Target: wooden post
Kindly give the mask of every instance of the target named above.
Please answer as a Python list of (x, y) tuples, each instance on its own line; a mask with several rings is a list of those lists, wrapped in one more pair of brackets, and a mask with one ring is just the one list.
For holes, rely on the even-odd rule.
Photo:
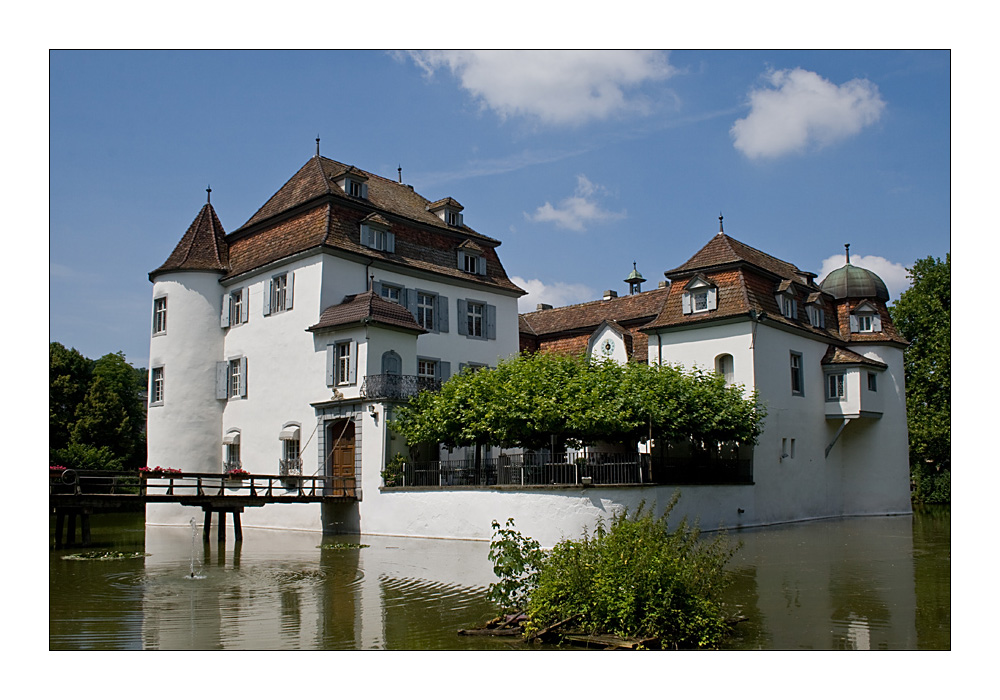
[(81, 515), (81, 534), (83, 546), (90, 546), (91, 542), (90, 521), (90, 514), (84, 511)]
[(55, 547), (57, 549), (61, 549), (64, 543), (63, 540), (64, 530), (66, 515), (65, 511), (57, 508), (56, 513)]
[(211, 519), (212, 521), (211, 511), (209, 508), (205, 508), (205, 515), (203, 531), (203, 540), (207, 542), (209, 540), (211, 527)]
[(232, 514), (233, 516), (233, 523), (235, 536), (235, 540), (238, 542), (243, 540), (241, 525), (241, 517), (239, 511), (234, 510)]
[(225, 511), (219, 511), (218, 524), (218, 536), (217, 538), (219, 543), (225, 542), (226, 538), (226, 524)]
[(66, 547), (75, 546), (76, 513), (72, 511), (69, 512), (68, 529), (66, 543)]

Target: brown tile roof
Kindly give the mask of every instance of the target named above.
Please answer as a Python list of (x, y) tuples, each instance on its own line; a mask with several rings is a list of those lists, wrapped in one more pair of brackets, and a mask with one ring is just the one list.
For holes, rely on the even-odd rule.
[(227, 271), (229, 263), (228, 247), (225, 241), (225, 231), (211, 203), (206, 203), (202, 208), (180, 241), (165, 262), (157, 269), (148, 274), (151, 281), (159, 274), (171, 271), (186, 271), (190, 270), (223, 272)]
[[(672, 292), (655, 320), (642, 329), (648, 332), (657, 329), (745, 316), (752, 311), (765, 314), (770, 322), (797, 328), (834, 340), (840, 339), (835, 318), (835, 309), (832, 297), (826, 294), (815, 284), (813, 275), (800, 270), (795, 266), (748, 246), (721, 232), (715, 236), (697, 253), (682, 266), (664, 274), (677, 282), (698, 275), (717, 286), (717, 309), (693, 314), (683, 314), (681, 299), (685, 284), (672, 284)], [(798, 300), (795, 319), (783, 317), (775, 297), (778, 292), (792, 292)], [(825, 328), (815, 328), (809, 323), (806, 301), (821, 304), (825, 313)]]
[(604, 322), (622, 334), (628, 356), (633, 361), (646, 363), (648, 353), (648, 336), (637, 329), (656, 315), (668, 293), (668, 288), (659, 288), (654, 290), (607, 300), (600, 300), (564, 307), (542, 310), (519, 315), (520, 347), (522, 351), (551, 352), (561, 354), (582, 354), (586, 352), (590, 338), (600, 325)]
[(748, 263), (773, 274), (780, 278), (798, 281), (810, 280), (815, 276), (810, 273), (800, 270), (795, 266), (754, 248), (720, 232), (684, 264), (677, 268), (664, 272), (669, 279), (686, 276), (688, 272), (743, 263)]
[(846, 364), (861, 364), (882, 369), (888, 368), (888, 365), (882, 362), (868, 358), (846, 348), (829, 345), (821, 361), (821, 365)]
[(541, 335), (586, 329), (591, 333), (605, 320), (616, 321), (624, 326), (627, 322), (653, 318), (659, 313), (670, 288), (658, 288), (653, 290), (607, 300), (599, 300), (568, 306), (526, 313), (521, 316), (535, 334)]
[[(227, 237), (230, 247), (230, 277), (244, 273), (292, 254), (319, 247), (326, 247), (493, 287), (520, 295), (525, 293), (510, 280), (495, 250), (501, 242), (478, 233), (466, 226), (448, 226), (435, 215), (426, 211), (428, 201), (408, 187), (368, 172), (368, 200), (348, 196), (331, 179), (348, 166), (317, 156), (312, 158), (242, 226)], [(362, 246), (360, 242), (360, 223), (373, 215), (395, 235), (395, 252), (389, 253)], [(486, 275), (477, 275), (458, 269), (457, 250), (465, 242), (476, 244), (486, 262)]]
[(404, 307), (397, 303), (383, 298), (372, 290), (364, 293), (346, 296), (342, 303), (328, 307), (322, 311), (319, 321), (306, 330), (313, 332), (328, 330), (362, 324), (392, 327), (418, 333), (426, 333), (425, 329), (418, 324), (411, 313)]
[(850, 300), (844, 300), (837, 303), (835, 320), (840, 336), (852, 344), (859, 343), (897, 343), (908, 345), (908, 341), (899, 334), (884, 303), (873, 300), (863, 300), (877, 310), (881, 320), (882, 328), (881, 332), (851, 332), (850, 325), (850, 317), (852, 309), (856, 308), (861, 302), (854, 303)]

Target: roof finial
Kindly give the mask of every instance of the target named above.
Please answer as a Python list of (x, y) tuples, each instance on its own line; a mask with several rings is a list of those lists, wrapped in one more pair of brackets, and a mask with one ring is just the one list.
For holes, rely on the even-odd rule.
[(373, 291), (374, 287), (374, 275), (373, 272), (370, 276), (370, 282), (369, 291)]
[(723, 228), (723, 216), (720, 210), (719, 221), (719, 232), (720, 234), (724, 233)]
[(850, 262), (850, 255), (849, 251), (850, 245), (848, 242), (847, 244), (845, 244), (846, 258), (846, 262), (849, 266)]
[(320, 155), (320, 138), (319, 134), (317, 134), (316, 141), (316, 156), (319, 157)]
[(402, 169), (400, 164), (398, 168), (399, 179), (399, 183), (402, 184)]
[(212, 192), (210, 185), (209, 185), (206, 190), (207, 194), (207, 203), (211, 204), (211, 190)]

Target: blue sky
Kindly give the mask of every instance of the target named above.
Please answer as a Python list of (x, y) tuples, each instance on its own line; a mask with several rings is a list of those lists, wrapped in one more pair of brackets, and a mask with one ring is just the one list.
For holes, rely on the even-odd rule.
[(851, 261), (880, 273), (895, 298), (906, 286), (904, 267), (925, 256), (945, 257), (951, 247), (951, 55), (946, 51), (715, 51), (543, 53), (332, 51), (53, 51), (49, 57), (49, 156), (50, 338), (93, 357), (122, 349), (135, 366), (147, 365), (151, 285), (146, 275), (165, 260), (205, 201), (207, 185), (226, 231), (237, 229), (314, 153), (318, 134), (323, 155), (393, 179), (401, 165), (403, 179), (431, 201), (451, 195), (464, 205), (465, 223), (504, 242), (498, 251), (509, 275), (528, 292), (522, 311), (542, 302), (560, 305), (596, 299), (604, 289), (628, 290), (623, 281), (635, 261), (650, 288), (704, 245), (717, 230), (720, 211), (730, 236), (821, 275), (843, 264), (844, 243), (851, 243)]

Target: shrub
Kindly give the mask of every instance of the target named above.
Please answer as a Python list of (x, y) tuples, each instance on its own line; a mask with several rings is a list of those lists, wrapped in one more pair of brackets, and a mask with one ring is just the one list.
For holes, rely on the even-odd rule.
[(490, 548), (489, 560), (494, 564), (494, 573), (501, 580), (489, 586), (487, 596), (502, 612), (524, 611), (528, 597), (537, 584), (539, 572), (545, 556), (537, 541), (522, 535), (514, 529), (514, 519), (507, 519), (506, 527), (502, 528), (496, 521), (491, 522), (494, 532)]
[(397, 453), (389, 462), (387, 462), (381, 472), (381, 476), (385, 487), (390, 487), (401, 486), (403, 482), (403, 469), (406, 461), (402, 454)]
[(592, 536), (585, 530), (580, 540), (562, 540), (544, 559), (528, 604), (529, 633), (578, 614), (577, 624), (590, 634), (614, 634), (622, 637), (657, 638), (665, 648), (708, 648), (716, 646), (726, 632), (726, 616), (717, 596), (730, 581), (725, 567), (737, 549), (723, 533), (710, 540), (703, 539), (698, 528), (683, 521), (671, 532), (666, 522), (677, 501), (676, 494), (660, 518), (640, 507), (633, 516), (626, 511), (614, 516), (607, 530), (601, 522)]

